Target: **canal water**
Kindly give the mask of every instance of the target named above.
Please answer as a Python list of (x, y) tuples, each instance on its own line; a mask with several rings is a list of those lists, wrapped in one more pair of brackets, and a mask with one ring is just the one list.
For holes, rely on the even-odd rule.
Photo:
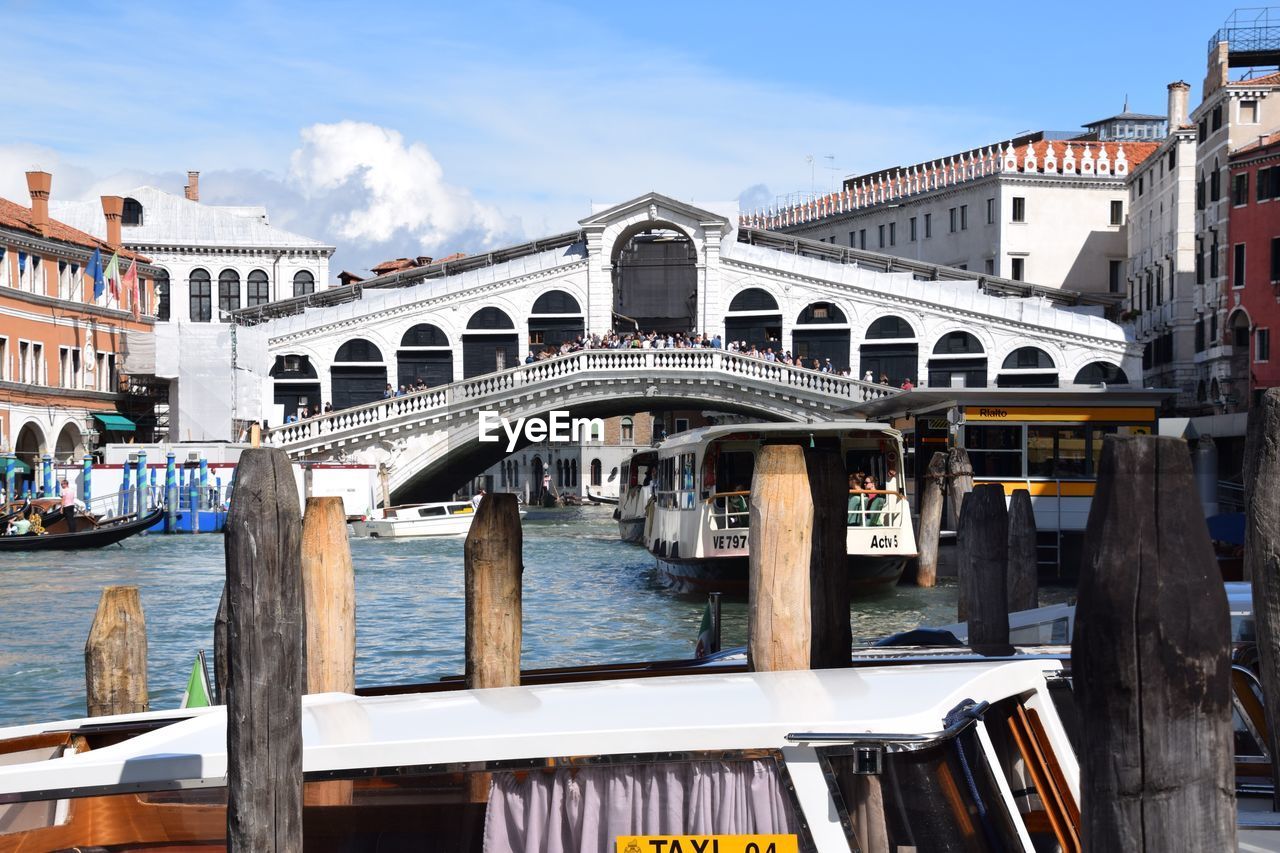
[[(131, 538), (120, 545), (89, 552), (7, 554), (0, 568), (0, 725), (79, 717), (85, 713), (83, 649), (103, 586), (138, 585), (147, 623), (149, 684), (152, 709), (177, 707), (198, 648), (207, 650), (212, 668), (212, 626), (224, 579), (223, 538), (217, 535), (157, 536)], [(620, 542), (609, 506), (531, 511), (524, 521), (524, 668), (690, 657), (706, 599), (667, 591), (654, 569), (652, 558), (641, 547)], [(351, 539), (357, 594), (357, 685), (424, 682), (462, 671), (464, 636), (463, 542), (461, 538), (395, 541)], [(956, 589), (946, 581), (931, 591), (907, 586), (855, 603), (852, 614), (855, 638), (865, 640), (908, 627), (954, 622)], [(723, 603), (723, 637), (726, 647), (746, 642), (746, 602)]]

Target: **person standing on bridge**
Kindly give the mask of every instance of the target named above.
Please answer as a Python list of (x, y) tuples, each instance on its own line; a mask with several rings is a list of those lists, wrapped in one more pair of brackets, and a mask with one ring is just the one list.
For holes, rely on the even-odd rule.
[(723, 343), (721, 338), (719, 334), (716, 334), (713, 338), (711, 342), (711, 347), (715, 349), (719, 349), (723, 348)]
[(871, 384), (874, 380), (872, 371), (869, 368), (865, 373), (863, 377), (863, 381)]

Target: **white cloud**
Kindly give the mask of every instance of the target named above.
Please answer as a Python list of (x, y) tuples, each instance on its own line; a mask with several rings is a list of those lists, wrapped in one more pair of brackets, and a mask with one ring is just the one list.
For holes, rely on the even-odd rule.
[[(502, 215), (496, 208), (477, 202), (465, 188), (446, 183), (442, 167), (423, 142), (406, 143), (400, 132), (368, 123), (345, 121), (332, 124), (316, 124), (302, 130), (302, 146), (292, 153), (288, 182), (310, 203), (326, 207), (337, 197), (352, 202), (330, 212), (329, 233), (356, 244), (383, 243), (400, 234), (423, 246), (442, 246), (463, 241), (475, 248), (488, 248), (510, 241), (519, 231), (518, 221)], [(357, 187), (358, 200), (350, 198)]]

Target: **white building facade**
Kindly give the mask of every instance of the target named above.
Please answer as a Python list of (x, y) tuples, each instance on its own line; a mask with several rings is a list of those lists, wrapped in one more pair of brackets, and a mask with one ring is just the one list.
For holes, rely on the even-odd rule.
[(798, 235), (860, 250), (874, 251), (964, 269), (984, 275), (1089, 293), (1113, 293), (1120, 299), (1127, 248), (1124, 230), (1127, 200), (1125, 181), (1130, 171), (1153, 152), (1155, 143), (1136, 141), (1106, 142), (1050, 139), (1035, 133), (1018, 145), (1005, 143), (899, 169), (847, 179), (844, 190), (795, 206), (752, 212), (741, 217), (742, 225)]

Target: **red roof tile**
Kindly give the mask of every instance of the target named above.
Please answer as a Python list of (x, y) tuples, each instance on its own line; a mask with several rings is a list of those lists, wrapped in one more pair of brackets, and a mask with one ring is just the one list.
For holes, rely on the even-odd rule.
[(132, 251), (122, 248), (113, 251), (106, 242), (94, 236), (78, 230), (51, 218), (44, 234), (33, 224), (30, 208), (15, 203), (6, 199), (0, 198), (0, 226), (26, 232), (34, 236), (62, 242), (90, 250), (98, 248), (107, 253), (117, 251), (122, 258), (135, 259), (142, 263), (151, 263), (148, 258)]

